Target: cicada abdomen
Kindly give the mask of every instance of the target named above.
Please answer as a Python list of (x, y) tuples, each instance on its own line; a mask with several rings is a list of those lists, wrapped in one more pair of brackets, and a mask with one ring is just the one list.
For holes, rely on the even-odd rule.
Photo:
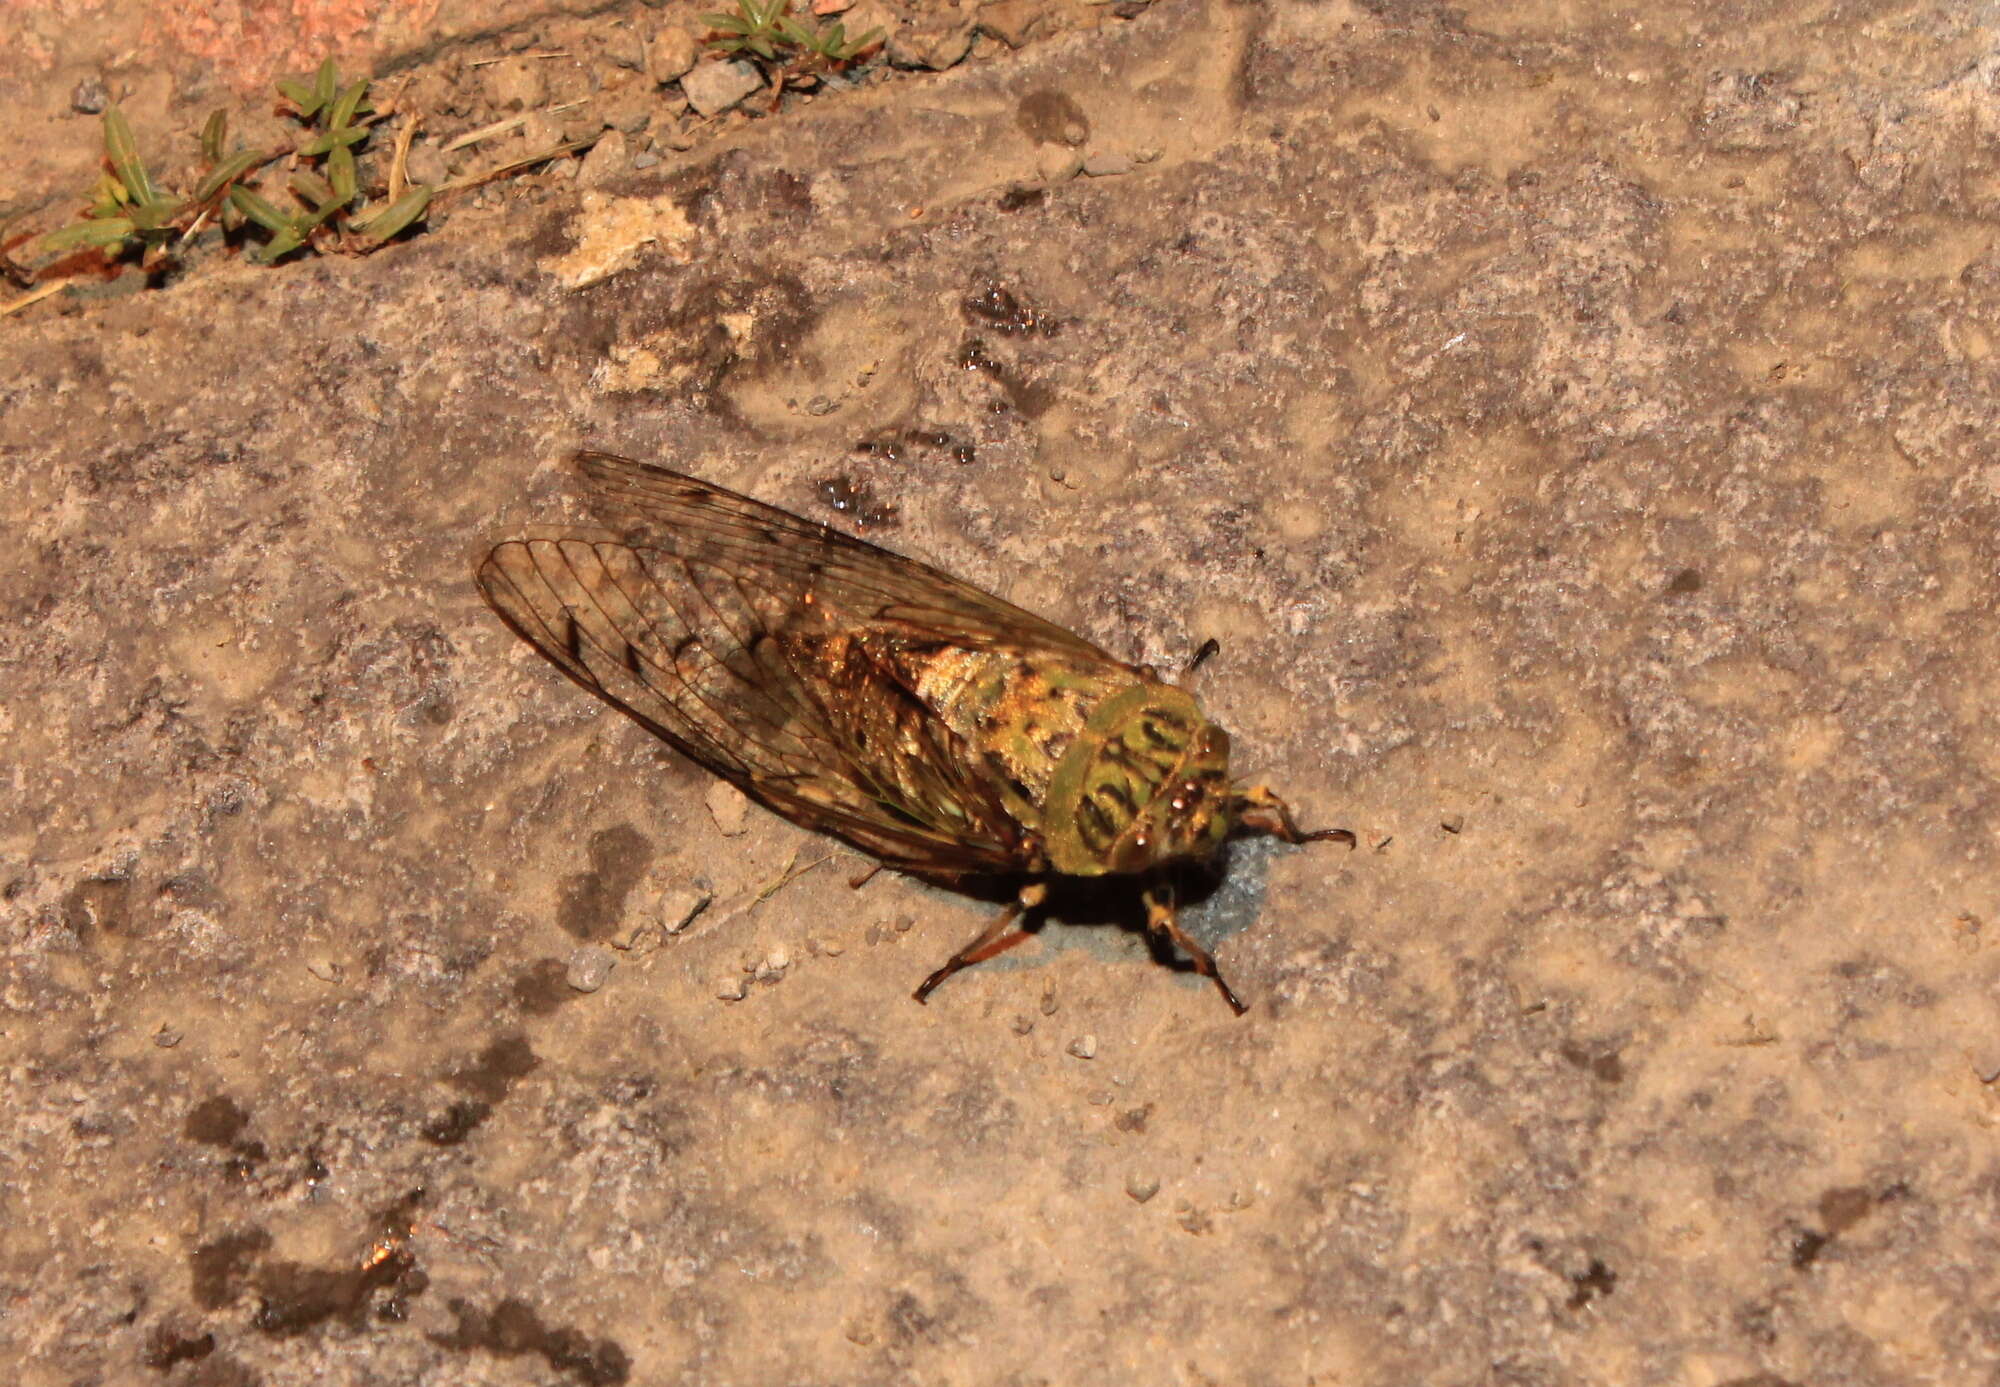
[[(1170, 862), (1209, 857), (1231, 834), (1271, 833), (1293, 842), (1354, 838), (1343, 829), (1301, 834), (1276, 796), (1230, 782), (1227, 734), (1204, 717), (1192, 696), (1061, 628), (937, 570), (701, 480), (607, 454), (578, 455), (606, 528), (510, 540), (495, 546), (478, 568), (478, 585), (501, 619), (567, 675), (766, 807), (802, 826), (836, 835), (887, 865), (947, 884), (972, 874), (1014, 874), (1025, 880), (1015, 903), (917, 989), (919, 1001), (955, 971), (1007, 945), (1018, 913), (1042, 904), (1050, 876), (1142, 875)], [(1147, 924), (1176, 943), (1242, 1012), (1207, 952), (1181, 930), (1165, 895), (1147, 888)]]

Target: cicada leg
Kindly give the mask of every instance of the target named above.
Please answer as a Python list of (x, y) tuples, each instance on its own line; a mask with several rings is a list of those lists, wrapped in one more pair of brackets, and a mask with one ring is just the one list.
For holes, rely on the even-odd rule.
[(877, 875), (885, 867), (883, 863), (878, 862), (868, 866), (865, 870), (850, 878), (848, 884), (851, 890), (859, 890)]
[(1284, 801), (1266, 787), (1259, 785), (1236, 791), (1231, 798), (1236, 823), (1248, 831), (1275, 836), (1288, 843), (1301, 844), (1322, 841), (1344, 841), (1351, 849), (1357, 845), (1356, 835), (1347, 829), (1330, 829), (1306, 832), (1299, 828)]
[(1049, 894), (1046, 883), (1036, 882), (1023, 886), (1018, 895), (981, 933), (932, 974), (912, 994), (921, 1004), (943, 982), (958, 971), (998, 954), (1025, 937), (1025, 931), (1011, 926), (1024, 911), (1032, 910), (1043, 904)]
[(1220, 973), (1210, 953), (1179, 926), (1173, 902), (1150, 889), (1143, 893), (1149, 931), (1164, 936), (1188, 956), (1197, 971), (1213, 980), (1232, 1009), (1240, 1017), (1248, 1008), (1236, 995)]

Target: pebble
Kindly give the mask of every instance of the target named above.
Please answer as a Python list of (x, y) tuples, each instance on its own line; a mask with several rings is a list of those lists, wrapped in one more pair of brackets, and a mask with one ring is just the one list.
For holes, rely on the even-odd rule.
[(669, 888), (662, 896), (658, 913), (662, 926), (668, 934), (678, 934), (685, 930), (713, 901), (713, 893), (703, 883), (691, 883)]
[(322, 982), (333, 983), (340, 981), (343, 971), (339, 963), (320, 955), (313, 955), (304, 960), (307, 971)]
[(1143, 1204), (1152, 1199), (1158, 1192), (1162, 1184), (1157, 1178), (1136, 1173), (1127, 1175), (1124, 1188), (1126, 1192), (1136, 1203)]
[(1087, 1060), (1094, 1058), (1097, 1051), (1097, 1037), (1093, 1034), (1087, 1033), (1072, 1040), (1067, 1047), (1067, 1053), (1076, 1058)]
[(1083, 169), (1083, 160), (1076, 150), (1063, 145), (1044, 145), (1038, 151), (1036, 158), (1037, 174), (1045, 184), (1065, 183)]
[(93, 115), (101, 113), (109, 103), (109, 94), (104, 82), (98, 76), (88, 76), (78, 82), (71, 95), (71, 109), (76, 113)]
[(656, 83), (663, 85), (678, 80), (692, 70), (699, 58), (699, 47), (693, 35), (685, 28), (667, 27), (657, 33), (648, 48), (648, 74)]
[(755, 66), (744, 60), (697, 64), (680, 79), (682, 88), (691, 106), (703, 117), (709, 117), (728, 109), (764, 86), (764, 79)]
[(1134, 164), (1130, 156), (1120, 153), (1099, 152), (1089, 155), (1082, 164), (1082, 172), (1089, 177), (1104, 177), (1128, 174), (1133, 170)]
[(481, 78), (489, 101), (501, 112), (514, 112), (539, 106), (547, 99), (547, 87), (544, 72), (545, 66), (541, 61), (522, 59), (489, 64), (481, 70)]
[(722, 1000), (730, 1002), (740, 1001), (747, 995), (748, 980), (741, 976), (731, 976), (723, 979), (717, 986), (715, 995)]
[(182, 1038), (182, 1032), (164, 1024), (153, 1035), (153, 1043), (160, 1048), (171, 1049), (178, 1045)]
[(608, 950), (597, 946), (586, 946), (573, 950), (567, 962), (566, 981), (573, 990), (582, 993), (593, 993), (603, 986), (615, 965), (615, 958)]
[(739, 836), (745, 832), (746, 820), (750, 803), (746, 796), (732, 784), (718, 780), (710, 788), (705, 797), (706, 805), (719, 832), (726, 837)]

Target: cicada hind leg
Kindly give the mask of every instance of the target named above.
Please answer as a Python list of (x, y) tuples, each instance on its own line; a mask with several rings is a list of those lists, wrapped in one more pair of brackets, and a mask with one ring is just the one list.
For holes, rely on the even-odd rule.
[(975, 938), (926, 979), (913, 994), (918, 1002), (925, 1003), (933, 990), (958, 971), (991, 957), (1018, 943), (1027, 933), (1013, 923), (1025, 912), (1037, 908), (1047, 900), (1048, 890), (1046, 883), (1036, 882), (1022, 887), (1017, 897)]
[(1353, 849), (1358, 841), (1352, 830), (1328, 829), (1307, 832), (1299, 828), (1285, 802), (1266, 787), (1260, 785), (1238, 790), (1231, 796), (1235, 822), (1242, 831), (1278, 837), (1283, 841), (1294, 845), (1325, 841), (1343, 842)]

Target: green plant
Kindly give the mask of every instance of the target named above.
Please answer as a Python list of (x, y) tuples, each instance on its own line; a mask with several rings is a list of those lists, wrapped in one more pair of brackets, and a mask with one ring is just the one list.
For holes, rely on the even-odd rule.
[[(362, 188), (355, 154), (369, 134), (366, 78), (343, 85), (330, 57), (308, 81), (281, 79), (276, 88), (306, 128), (298, 145), (265, 151), (239, 149), (226, 154), (227, 114), (220, 109), (209, 115), (199, 137), (202, 168), (192, 191), (184, 196), (165, 189), (146, 167), (129, 121), (115, 104), (103, 116), (105, 161), (90, 203), (79, 221), (37, 238), (33, 246), (44, 255), (96, 249), (111, 263), (135, 252), (146, 269), (158, 268), (201, 228), (214, 220), (232, 234), (251, 224), (269, 234), (254, 257), (267, 264), (310, 243), (334, 239), (338, 249), (364, 251), (376, 247), (423, 217), (434, 190), (420, 184), (401, 190), (399, 169), (389, 177), (394, 194), (378, 204), (357, 208)], [(284, 209), (244, 180), (261, 167), (286, 154), (297, 164), (285, 184), (296, 205)]]
[(168, 256), (173, 246), (215, 213), (223, 198), (235, 192), (238, 180), (273, 156), (240, 149), (224, 158), (222, 148), (226, 135), (226, 114), (219, 110), (208, 117), (200, 140), (206, 167), (193, 192), (184, 198), (164, 190), (153, 178), (137, 148), (133, 129), (115, 104), (106, 111), (103, 121), (105, 160), (92, 201), (82, 220), (38, 238), (37, 247), (44, 254), (96, 248), (113, 260), (136, 249), (149, 268)]
[(367, 101), (368, 78), (361, 78), (342, 86), (334, 60), (327, 58), (310, 81), (283, 78), (275, 85), (310, 137), (295, 150), (301, 164), (285, 182), (298, 207), (288, 212), (245, 185), (232, 188), (229, 201), (235, 213), (271, 233), (257, 257), (267, 264), (329, 233), (340, 235), (342, 249), (372, 249), (420, 219), (427, 210), (433, 189), (416, 184), (375, 207), (356, 209), (360, 188), (355, 150), (368, 138), (372, 108)]
[(789, 0), (739, 0), (736, 14), (712, 13), (699, 17), (716, 33), (707, 41), (719, 51), (732, 54), (747, 51), (767, 61), (777, 62), (780, 48), (793, 43), (784, 28), (788, 20)]
[(878, 27), (854, 39), (847, 38), (844, 23), (837, 21), (823, 28), (808, 27), (790, 14), (790, 0), (738, 0), (736, 13), (710, 13), (700, 17), (713, 31), (707, 42), (719, 52), (739, 55), (749, 53), (772, 67), (776, 85), (807, 84), (820, 73), (845, 68), (882, 40), (884, 32)]

